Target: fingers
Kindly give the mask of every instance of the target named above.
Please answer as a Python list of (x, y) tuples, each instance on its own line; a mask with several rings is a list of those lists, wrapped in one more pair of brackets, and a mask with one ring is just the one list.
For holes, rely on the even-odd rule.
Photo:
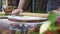
[(12, 14), (16, 14), (20, 11), (19, 10), (16, 10), (12, 11)]
[(14, 9), (16, 10), (12, 11), (12, 14), (18, 14), (23, 12), (23, 10), (21, 9)]

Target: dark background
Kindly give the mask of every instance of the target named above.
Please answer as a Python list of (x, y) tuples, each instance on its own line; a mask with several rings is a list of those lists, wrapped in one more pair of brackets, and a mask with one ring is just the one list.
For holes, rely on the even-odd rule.
[(2, 8), (2, 0), (0, 0), (0, 11)]
[[(47, 0), (25, 0), (25, 4), (23, 10), (24, 8), (24, 12), (32, 12), (41, 13), (45, 13), (46, 11)], [(9, 1), (8, 5), (11, 6), (9, 5), (16, 6), (18, 7), (19, 0), (9, 0), (8, 3)], [(33, 6), (33, 4), (34, 4), (34, 5)]]

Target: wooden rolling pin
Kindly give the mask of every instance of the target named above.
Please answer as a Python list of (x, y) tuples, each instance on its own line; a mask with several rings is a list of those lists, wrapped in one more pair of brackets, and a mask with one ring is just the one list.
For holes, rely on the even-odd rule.
[(19, 15), (27, 16), (31, 16), (40, 17), (47, 17), (48, 15), (49, 14), (39, 13), (20, 13)]

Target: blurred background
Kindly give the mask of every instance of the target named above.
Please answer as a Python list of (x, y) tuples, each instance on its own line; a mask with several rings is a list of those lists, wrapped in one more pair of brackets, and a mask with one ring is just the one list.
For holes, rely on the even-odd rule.
[[(58, 2), (55, 0), (55, 1), (51, 1), (52, 3), (51, 3), (51, 6), (48, 4), (49, 6), (47, 7), (48, 0), (25, 0), (25, 4), (23, 10), (24, 10), (24, 12), (28, 13), (29, 11), (31, 15), (31, 13), (38, 13), (39, 14), (39, 16), (43, 16), (42, 18), (44, 17), (44, 15), (46, 16), (45, 14), (46, 14), (46, 12), (48, 12), (48, 9), (50, 9), (50, 12), (51, 10), (55, 10), (60, 7), (60, 5), (58, 4)], [(19, 0), (0, 0), (0, 16), (10, 15), (13, 10), (17, 9), (19, 3)], [(31, 33), (33, 34), (34, 33), (34, 34), (39, 34), (39, 28), (40, 28), (41, 24), (36, 24), (36, 25), (34, 25), (34, 27), (29, 26), (25, 27), (24, 25), (26, 25), (26, 24), (23, 24), (21, 28), (20, 25), (18, 25), (16, 26), (16, 25), (13, 27), (13, 26), (11, 26), (12, 29), (11, 30), (13, 30), (13, 33), (12, 33), (13, 34), (13, 33), (16, 33), (17, 34), (16, 32), (18, 31), (14, 31), (14, 29), (16, 30), (16, 29), (20, 29), (22, 31), (21, 29), (23, 28), (26, 33), (27, 29), (26, 28), (30, 29), (30, 30), (28, 30), (28, 33), (30, 34)], [(10, 33), (8, 32), (9, 30), (7, 30), (8, 33), (7, 34)], [(3, 32), (5, 34), (6, 31)], [(49, 18), (49, 19), (52, 19), (52, 18)], [(30, 28), (33, 28), (33, 29), (30, 29)], [(0, 29), (0, 30), (3, 30), (3, 29)], [(41, 13), (42, 15), (40, 15)], [(50, 8), (47, 8), (50, 7)], [(12, 32), (10, 31), (10, 32)], [(29, 2), (28, 1), (29, 1)], [(49, 1), (50, 2), (50, 1)], [(56, 2), (55, 1), (56, 1)], [(55, 4), (54, 3), (55, 3)], [(57, 4), (56, 3), (57, 3)], [(45, 13), (45, 14), (44, 14)], [(44, 14), (44, 15), (43, 14)], [(51, 14), (52, 15), (52, 14)], [(60, 18), (59, 18), (60, 19)], [(60, 21), (59, 21), (60, 22)], [(4, 23), (5, 23), (5, 22)], [(48, 31), (49, 32), (49, 31)], [(19, 33), (19, 32), (18, 33)], [(60, 33), (59, 34), (60, 34)]]
[(0, 10), (2, 10), (2, 0), (0, 0)]
[[(32, 13), (46, 13), (46, 5), (47, 5), (47, 0), (27, 0), (25, 1), (25, 4), (23, 9), (24, 9), (24, 12), (32, 12)], [(4, 5), (4, 3), (6, 8), (5, 8), (7, 12), (11, 11), (15, 9), (18, 7), (19, 0), (0, 0), (0, 1), (2, 1), (3, 4), (0, 5)], [(1, 6), (0, 8), (2, 8)], [(29, 2), (28, 2), (29, 1)], [(6, 6), (7, 6), (7, 7)], [(12, 9), (13, 8), (13, 9)]]

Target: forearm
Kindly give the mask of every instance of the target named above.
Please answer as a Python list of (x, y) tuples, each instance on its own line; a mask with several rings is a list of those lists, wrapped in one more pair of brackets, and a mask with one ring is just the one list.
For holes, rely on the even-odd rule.
[(18, 8), (21, 9), (23, 8), (25, 1), (26, 0), (20, 0), (19, 3)]
[(16, 10), (12, 11), (12, 14), (18, 14), (23, 12), (23, 8), (24, 6), (25, 0), (20, 0), (19, 3), (18, 8)]

